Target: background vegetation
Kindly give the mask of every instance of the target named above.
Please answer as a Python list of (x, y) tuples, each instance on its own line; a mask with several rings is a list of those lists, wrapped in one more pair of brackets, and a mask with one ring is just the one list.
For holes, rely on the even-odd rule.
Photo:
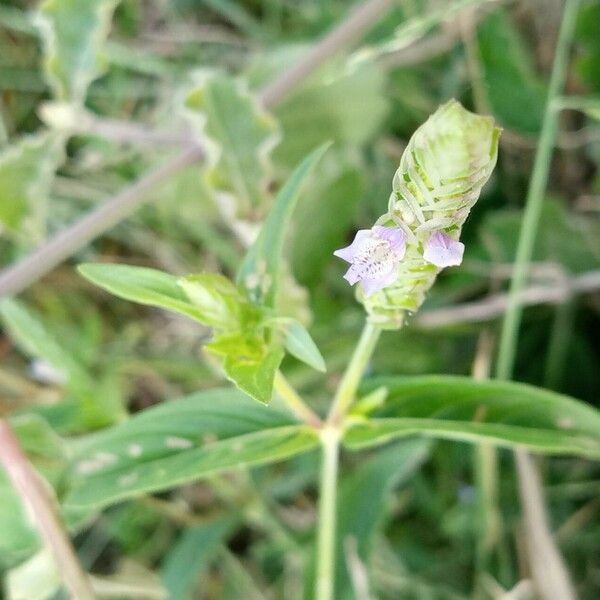
[[(324, 413), (363, 323), (363, 310), (342, 278), (344, 265), (331, 254), (386, 210), (392, 176), (411, 133), (442, 103), (454, 96), (474, 111), (493, 115), (503, 128), (498, 166), (462, 233), (466, 248), (463, 266), (443, 272), (423, 308), (402, 331), (385, 333), (370, 366), (370, 375), (472, 374), (483, 379), (494, 369), (497, 342), (546, 100), (563, 5), (559, 0), (481, 1), (410, 0), (380, 3), (372, 26), (337, 45), (331, 58), (317, 41), (346, 19), (353, 6), (348, 1), (204, 0), (94, 2), (49, 0), (40, 11), (33, 3), (4, 0), (0, 5), (0, 263), (8, 268), (112, 197), (124, 211), (95, 216), (74, 243), (73, 230), (54, 247), (44, 246), (25, 269), (0, 274), (0, 292), (21, 295), (0, 305), (0, 416), (9, 416), (23, 448), (62, 498), (65, 472), (76, 436), (119, 423), (131, 414), (189, 393), (222, 385), (221, 372), (201, 354), (211, 330), (169, 313), (120, 300), (89, 284), (74, 269), (81, 262), (117, 262), (154, 267), (177, 275), (208, 270), (234, 277), (247, 245), (268, 212), (273, 196), (301, 159), (327, 139), (334, 142), (303, 191), (287, 245), (286, 310), (308, 326), (328, 365), (324, 390), (321, 374), (287, 356), (282, 369), (318, 413)], [(362, 462), (354, 452), (344, 454), (339, 493), (340, 531), (350, 532), (336, 567), (345, 587), (335, 596), (365, 598), (361, 584), (368, 563), (372, 598), (509, 598), (532, 598), (532, 566), (512, 453), (447, 441), (428, 442), (414, 438), (375, 450)], [(309, 594), (319, 454), (312, 452), (282, 464), (227, 474), (82, 513), (65, 512), (82, 565), (96, 575), (101, 595), (128, 598), (299, 598)], [(600, 388), (598, 335), (600, 270), (600, 3), (582, 0), (568, 58), (564, 99), (529, 277), (513, 378), (564, 393), (597, 407)], [(556, 457), (540, 460), (549, 522), (580, 598), (597, 598), (600, 585), (599, 465), (584, 458)], [(0, 565), (7, 598), (52, 598), (60, 583), (7, 478), (0, 476)], [(194, 143), (212, 136), (220, 125), (231, 134), (219, 158)], [(312, 52), (319, 66), (301, 81), (285, 84), (285, 77)], [(212, 94), (186, 94), (207, 77), (212, 72)], [(239, 170), (226, 159), (235, 154), (247, 161)], [(236, 120), (250, 115), (253, 126), (245, 130)], [(204, 131), (197, 115), (211, 114)]]

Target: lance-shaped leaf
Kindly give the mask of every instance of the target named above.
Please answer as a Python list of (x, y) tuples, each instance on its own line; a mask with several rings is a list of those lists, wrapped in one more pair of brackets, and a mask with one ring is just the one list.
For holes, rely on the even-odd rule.
[(182, 314), (209, 326), (222, 325), (224, 319), (234, 313), (234, 292), (228, 287), (226, 294), (222, 277), (206, 274), (184, 278), (180, 278), (155, 269), (114, 264), (89, 264), (79, 265), (78, 270), (86, 279), (119, 297), (142, 304), (163, 308)]
[(94, 506), (99, 507), (142, 494), (168, 489), (227, 470), (278, 461), (315, 448), (319, 442), (314, 431), (296, 422), (284, 413), (251, 402), (240, 392), (224, 389), (200, 393), (155, 407), (138, 414), (123, 424), (74, 441), (72, 445), (73, 461), (67, 481), (68, 489), (65, 500), (65, 506)]
[(45, 223), (47, 197), (55, 170), (62, 158), (62, 145), (57, 137), (50, 133), (46, 133), (23, 138), (0, 153), (0, 231), (3, 227), (12, 234), (21, 237), (29, 236), (35, 240), (42, 234)]
[(83, 103), (89, 84), (104, 72), (107, 63), (104, 51), (104, 46), (109, 30), (112, 14), (119, 0), (45, 0), (36, 16), (36, 23), (40, 29), (43, 41), (45, 74), (56, 98), (60, 100), (72, 101), (78, 104)]
[(524, 447), (536, 452), (578, 455), (600, 459), (600, 412), (590, 406), (566, 396), (524, 384), (504, 381), (477, 381), (466, 377), (444, 376), (378, 378), (369, 382), (368, 387), (386, 387), (389, 393), (386, 404), (367, 420), (357, 420), (348, 427), (344, 442), (351, 447), (367, 446), (410, 435), (420, 435), (476, 443), (485, 441), (503, 447)]
[(193, 87), (187, 94), (185, 100), (186, 113), (197, 128), (207, 155), (206, 180), (217, 193), (218, 199), (234, 217), (246, 219), (256, 218), (264, 207), (266, 191), (271, 178), (270, 154), (279, 139), (279, 128), (274, 118), (259, 105), (256, 99), (248, 90), (245, 83), (218, 72), (205, 71), (196, 74)]
[(329, 145), (325, 144), (315, 150), (304, 159), (296, 168), (280, 191), (255, 243), (248, 252), (237, 275), (238, 283), (246, 289), (253, 300), (258, 304), (263, 304), (271, 308), (276, 306), (277, 293), (282, 267), (282, 258), (285, 235), (288, 230), (294, 208), (298, 200), (303, 183), (311, 173)]

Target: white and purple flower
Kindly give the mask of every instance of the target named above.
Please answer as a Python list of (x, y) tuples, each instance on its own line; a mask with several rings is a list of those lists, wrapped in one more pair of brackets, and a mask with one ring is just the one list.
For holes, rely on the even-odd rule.
[(359, 230), (350, 246), (335, 251), (334, 255), (339, 257), (351, 264), (344, 277), (351, 285), (361, 282), (366, 297), (394, 283), (398, 276), (397, 266), (404, 256), (406, 249), (406, 239), (404, 231), (398, 227), (385, 227), (376, 225), (371, 230)]
[(461, 265), (465, 248), (464, 244), (452, 238), (446, 234), (440, 231), (434, 231), (424, 246), (423, 258), (428, 262), (442, 268), (450, 266)]

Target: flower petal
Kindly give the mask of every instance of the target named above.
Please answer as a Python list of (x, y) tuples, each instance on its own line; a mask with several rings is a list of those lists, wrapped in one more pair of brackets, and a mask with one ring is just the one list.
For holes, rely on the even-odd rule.
[(360, 280), (360, 276), (356, 269), (354, 265), (351, 265), (350, 267), (344, 275), (343, 277), (348, 281), (350, 285), (354, 285), (356, 283)]
[(424, 249), (423, 257), (429, 262), (439, 267), (444, 267), (460, 265), (462, 261), (465, 245), (440, 231), (435, 231), (426, 243)]
[(399, 259), (403, 259), (406, 248), (406, 236), (401, 227), (385, 227), (375, 225), (372, 230), (374, 234), (381, 239), (383, 239), (389, 242), (392, 249)]
[(365, 279), (362, 281), (362, 285), (365, 297), (368, 297), (390, 285), (395, 282), (398, 277), (398, 270), (396, 269), (384, 276), (377, 278)]
[(352, 243), (346, 247), (336, 250), (333, 254), (338, 257), (339, 257), (348, 262), (352, 262), (355, 254), (357, 250), (360, 246), (365, 237), (369, 236), (372, 230), (359, 230), (356, 234), (354, 239)]

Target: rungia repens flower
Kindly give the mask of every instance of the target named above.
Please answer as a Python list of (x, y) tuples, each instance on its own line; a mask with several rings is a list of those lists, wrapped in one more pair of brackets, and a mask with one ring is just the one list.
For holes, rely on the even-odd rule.
[(451, 100), (436, 111), (414, 134), (408, 144), (392, 182), (392, 189), (387, 212), (379, 218), (372, 229), (359, 231), (351, 245), (334, 253), (351, 264), (345, 276), (351, 285), (360, 282), (357, 293), (359, 301), (363, 303), (371, 320), (387, 327), (399, 327), (406, 313), (417, 311), (441, 269), (462, 263), (464, 246), (459, 240), (462, 227), (483, 186), (489, 178), (496, 163), (500, 130), (491, 118), (468, 112), (457, 100)]
[(361, 280), (365, 296), (369, 296), (395, 282), (398, 276), (398, 265), (404, 256), (406, 248), (405, 235), (402, 229), (397, 227), (389, 227), (375, 226), (370, 230), (362, 230), (358, 231), (352, 244), (342, 249), (335, 251), (333, 254), (352, 264), (344, 276), (351, 286)]

